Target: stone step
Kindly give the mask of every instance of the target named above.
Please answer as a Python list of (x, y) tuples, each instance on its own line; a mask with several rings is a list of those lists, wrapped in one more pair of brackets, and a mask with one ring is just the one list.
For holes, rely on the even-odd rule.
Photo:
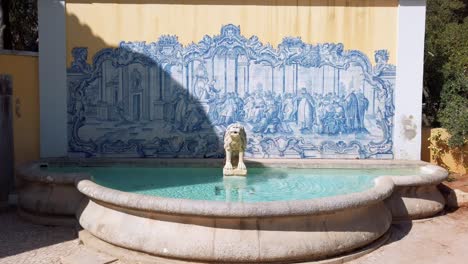
[(116, 258), (103, 253), (88, 249), (88, 248), (81, 247), (79, 250), (72, 254), (68, 256), (61, 259), (61, 263), (64, 264), (107, 264), (116, 262), (118, 259)]

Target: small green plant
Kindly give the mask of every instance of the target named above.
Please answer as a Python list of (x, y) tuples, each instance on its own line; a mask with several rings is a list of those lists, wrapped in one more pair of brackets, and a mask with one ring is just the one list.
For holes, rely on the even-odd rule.
[[(430, 150), (431, 154), (431, 159), (439, 165), (452, 172), (450, 168), (444, 161), (444, 155), (450, 155), (453, 160), (456, 164), (462, 165), (466, 169), (464, 170), (468, 169), (468, 163), (466, 158), (468, 154), (466, 150), (466, 138), (463, 146), (462, 147), (456, 146), (450, 146), (450, 140), (454, 137), (449, 135), (445, 137), (443, 130), (436, 130), (436, 132), (433, 132), (428, 139), (429, 143), (428, 149)], [(456, 179), (452, 177), (452, 180), (449, 175), (448, 181), (452, 181)]]
[(449, 182), (453, 182), (457, 180), (453, 175), (454, 174), (450, 173), (447, 178), (446, 181)]

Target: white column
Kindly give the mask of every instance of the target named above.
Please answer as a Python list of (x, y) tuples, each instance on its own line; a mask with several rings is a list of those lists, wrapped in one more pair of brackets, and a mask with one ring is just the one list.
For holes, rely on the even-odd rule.
[(67, 155), (67, 100), (66, 67), (66, 42), (65, 27), (66, 23), (65, 4), (65, 0), (38, 0), (39, 44), (39, 77), (40, 99), (40, 155), (42, 158), (51, 157), (62, 157)]
[(398, 47), (396, 81), (395, 93), (394, 99), (395, 105), (394, 128), (394, 149), (395, 159), (420, 160), (421, 144), (421, 126), (422, 104), (423, 72), (424, 48), (425, 18), (426, 4), (426, 0), (400, 0), (399, 6), (398, 35)]

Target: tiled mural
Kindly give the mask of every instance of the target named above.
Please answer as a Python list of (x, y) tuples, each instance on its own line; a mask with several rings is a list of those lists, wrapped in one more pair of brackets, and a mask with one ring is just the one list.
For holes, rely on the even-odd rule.
[(241, 35), (239, 26), (225, 25), (218, 36), (204, 36), (200, 42), (182, 46), (176, 36), (161, 36), (157, 42), (122, 42), (118, 48), (101, 50), (94, 57), (90, 66), (87, 62), (87, 49), (82, 47), (73, 49), (72, 54), (74, 59), (68, 71), (68, 132), (70, 156), (105, 157), (223, 157), (222, 139), (225, 128), (234, 121), (245, 125), (248, 138), (246, 157), (264, 158), (273, 157), (304, 158), (393, 158), (392, 148), (393, 118), (394, 113), (393, 94), (395, 82), (395, 66), (388, 64), (388, 53), (384, 50), (375, 51), (374, 65), (361, 51), (345, 50), (343, 45), (327, 43), (315, 45), (304, 43), (300, 38), (286, 37), (276, 49), (268, 44), (264, 44), (255, 36), (248, 38)]

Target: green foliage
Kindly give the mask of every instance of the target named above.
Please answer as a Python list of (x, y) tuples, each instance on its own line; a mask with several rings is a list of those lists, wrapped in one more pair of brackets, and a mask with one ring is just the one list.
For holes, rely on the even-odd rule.
[(466, 74), (458, 74), (457, 76), (453, 76), (453, 79), (450, 79), (444, 84), (441, 96), (441, 109), (438, 115), (439, 120), (441, 124), (451, 135), (448, 144), (451, 147), (462, 146), (467, 143), (468, 119), (468, 79)]
[(433, 117), (434, 124), (440, 123), (452, 136), (448, 142), (451, 147), (456, 146), (461, 146), (466, 143), (466, 134), (468, 123), (467, 113), (468, 111), (468, 79), (467, 75), (468, 59), (468, 1), (456, 0), (428, 0), (426, 25), (425, 62), (424, 70), (425, 100), (425, 112), (426, 116)]
[(13, 49), (17, 50), (38, 51), (38, 21), (37, 4), (37, 0), (26, 0), (16, 1), (14, 0), (10, 2), (10, 18), (12, 41), (12, 45)]
[(38, 21), (37, 0), (0, 0), (0, 12), (2, 15), (0, 25), (3, 29), (0, 33), (2, 48), (15, 50), (38, 51)]

